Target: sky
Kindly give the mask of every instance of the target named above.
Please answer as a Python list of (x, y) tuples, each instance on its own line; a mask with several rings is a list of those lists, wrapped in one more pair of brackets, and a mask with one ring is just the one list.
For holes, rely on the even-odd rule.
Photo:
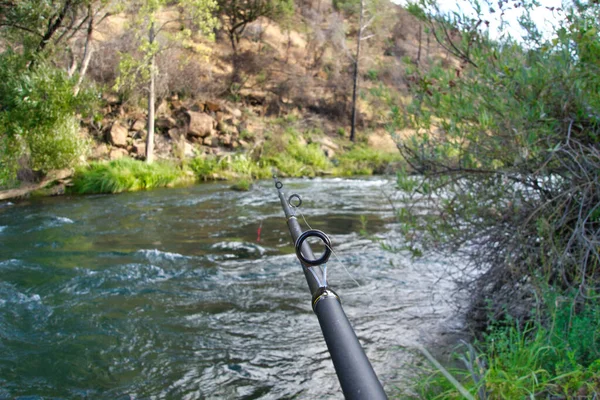
[[(484, 14), (484, 18), (490, 20), (490, 36), (493, 38), (498, 38), (503, 34), (509, 34), (515, 39), (519, 40), (523, 34), (523, 31), (518, 24), (517, 19), (521, 12), (519, 9), (506, 12), (503, 18), (510, 23), (510, 27), (505, 28), (503, 32), (497, 32), (501, 22), (499, 21), (500, 13), (498, 12), (491, 14), (487, 11), (488, 8), (483, 0), (480, 0)], [(558, 14), (547, 9), (546, 7), (553, 7), (558, 8), (562, 6), (562, 0), (538, 0), (541, 5), (532, 14), (532, 18), (538, 27), (541, 27), (546, 36), (549, 36), (552, 31), (552, 26), (556, 25), (559, 18)], [(438, 3), (443, 11), (458, 11), (460, 7), (466, 14), (468, 10), (472, 10), (467, 0), (450, 1), (438, 0)], [(402, 5), (406, 4), (407, 0), (391, 0), (395, 3)], [(497, 1), (492, 1), (495, 9), (498, 10)], [(515, 3), (511, 1), (511, 4)]]

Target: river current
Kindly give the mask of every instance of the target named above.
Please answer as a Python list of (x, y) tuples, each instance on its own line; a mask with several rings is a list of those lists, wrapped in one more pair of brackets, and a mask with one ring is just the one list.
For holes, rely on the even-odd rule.
[[(261, 181), (248, 192), (232, 192), (226, 183), (203, 184), (191, 187), (122, 194), (35, 199), (0, 205), (0, 398), (115, 399), (220, 399), (343, 398), (316, 316), (312, 313), (308, 289), (294, 250), (273, 182)], [(453, 285), (448, 273), (455, 267), (449, 260), (413, 259), (407, 254), (386, 252), (377, 240), (397, 245), (402, 244), (387, 196), (394, 191), (394, 179), (375, 177), (363, 179), (283, 179), (285, 193), (302, 195), (301, 211), (311, 227), (330, 234), (336, 254), (328, 264), (328, 281), (342, 300), (343, 307), (389, 397), (399, 394), (408, 385), (414, 369), (414, 343), (430, 344), (461, 327), (451, 305)], [(370, 237), (361, 236), (361, 215)]]

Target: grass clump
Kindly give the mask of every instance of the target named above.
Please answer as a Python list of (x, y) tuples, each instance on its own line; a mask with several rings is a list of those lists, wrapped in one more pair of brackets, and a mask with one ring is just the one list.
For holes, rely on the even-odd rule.
[[(572, 298), (551, 298), (547, 303), (547, 311), (543, 314), (551, 317), (547, 320), (537, 320), (528, 324), (524, 327), (515, 320), (506, 321), (502, 324), (497, 323), (464, 355), (457, 356), (463, 362), (467, 369), (456, 369), (451, 371), (477, 399), (565, 398), (596, 398), (600, 393), (600, 305), (596, 302), (583, 305)], [(442, 399), (462, 398), (459, 392), (442, 375), (440, 371), (431, 371), (419, 382), (418, 389), (420, 397), (430, 399), (437, 398)]]
[(400, 154), (390, 153), (381, 151), (365, 146), (354, 146), (351, 150), (341, 154), (338, 158), (338, 165), (335, 171), (336, 175), (348, 176), (355, 175), (371, 175), (375, 173), (382, 173), (394, 166), (396, 166), (401, 162), (401, 158)]
[(148, 189), (173, 185), (185, 176), (184, 172), (173, 164), (161, 162), (149, 164), (129, 158), (121, 158), (121, 159), (108, 162), (95, 162), (86, 167), (77, 170), (73, 179), (73, 185), (70, 191), (79, 194), (106, 193), (115, 193)]
[(237, 180), (236, 180), (232, 186), (231, 187), (232, 190), (237, 191), (248, 191), (251, 189), (252, 185), (252, 180), (247, 178), (241, 178)]
[(261, 164), (269, 170), (274, 166), (284, 176), (291, 176), (295, 177), (304, 176), (314, 176), (330, 172), (333, 166), (320, 147), (317, 143), (305, 144), (300, 142), (294, 133), (288, 132), (288, 134), (278, 140), (278, 142), (265, 147), (264, 154)]
[(235, 179), (242, 178), (253, 180), (254, 179), (262, 179), (270, 177), (270, 171), (264, 166), (260, 165), (249, 156), (245, 154), (236, 154), (223, 157), (200, 157), (196, 158), (190, 162), (189, 167), (194, 173), (199, 180)]

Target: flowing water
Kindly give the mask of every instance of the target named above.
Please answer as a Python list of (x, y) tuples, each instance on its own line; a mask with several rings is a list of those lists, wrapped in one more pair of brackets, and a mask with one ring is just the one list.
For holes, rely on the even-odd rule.
[[(0, 398), (217, 399), (343, 398), (316, 317), (311, 311), (310, 298), (272, 182), (264, 180), (248, 192), (233, 192), (224, 184), (204, 184), (192, 187), (123, 194), (38, 199), (0, 205)], [(330, 234), (339, 262), (333, 256), (328, 265), (329, 284), (339, 293), (345, 310), (386, 391), (391, 395), (404, 385), (413, 368), (411, 344), (433, 340), (458, 327), (449, 305), (453, 285), (448, 277), (449, 261), (411, 260), (407, 255), (385, 252), (379, 243), (359, 235), (364, 217), (369, 234), (400, 245), (391, 207), (384, 192), (393, 192), (393, 181), (381, 177), (365, 179), (284, 179), (284, 191), (302, 195), (302, 211), (311, 226)]]

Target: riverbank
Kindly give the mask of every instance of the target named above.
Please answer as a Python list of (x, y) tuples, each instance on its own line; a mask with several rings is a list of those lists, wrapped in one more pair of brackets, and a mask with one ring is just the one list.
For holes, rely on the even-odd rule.
[[(248, 190), (253, 180), (270, 178), (274, 172), (278, 175), (284, 177), (346, 176), (391, 173), (400, 168), (402, 161), (400, 155), (371, 148), (364, 144), (351, 145), (344, 148), (333, 141), (322, 136), (313, 136), (308, 138), (294, 130), (289, 130), (275, 140), (260, 146), (251, 151), (230, 152), (217, 155), (201, 155), (188, 160), (163, 160), (150, 164), (128, 157), (122, 157), (115, 160), (92, 161), (71, 171), (65, 170), (50, 175), (38, 184), (29, 184), (22, 188), (0, 192), (0, 199), (6, 199), (29, 196), (60, 195), (66, 193), (81, 194), (104, 193), (118, 193), (128, 191), (146, 190), (154, 188), (179, 186), (201, 182), (225, 180), (232, 182), (233, 187), (239, 190)], [(322, 143), (326, 143), (328, 148), (334, 148), (338, 153), (328, 152), (323, 149)]]

